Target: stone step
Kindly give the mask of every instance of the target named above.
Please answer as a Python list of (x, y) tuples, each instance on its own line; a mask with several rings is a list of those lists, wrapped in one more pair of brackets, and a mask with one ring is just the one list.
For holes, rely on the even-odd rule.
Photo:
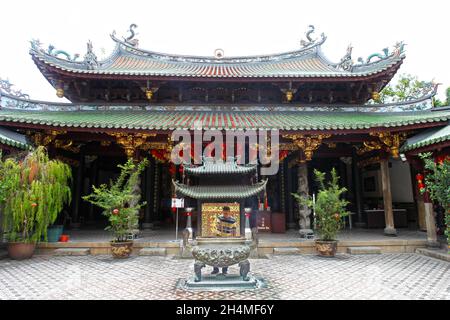
[(293, 255), (301, 253), (299, 252), (301, 251), (297, 248), (291, 247), (283, 247), (279, 248), (273, 248), (273, 254), (276, 255)]
[(355, 255), (370, 254), (381, 254), (381, 248), (379, 247), (348, 247), (347, 249), (347, 253)]
[(417, 248), (415, 252), (418, 254), (424, 255), (427, 256), (445, 261), (450, 262), (450, 254), (449, 254), (447, 249), (435, 249), (421, 248)]
[(85, 256), (90, 254), (90, 249), (88, 248), (59, 248), (55, 250), (54, 251), (54, 255), (57, 256)]
[(139, 251), (139, 255), (142, 256), (166, 256), (167, 252), (166, 248), (154, 248), (146, 247), (148, 248), (143, 248)]

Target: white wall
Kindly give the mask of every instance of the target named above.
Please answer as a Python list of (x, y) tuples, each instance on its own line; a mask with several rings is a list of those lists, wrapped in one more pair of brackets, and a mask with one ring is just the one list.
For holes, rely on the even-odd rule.
[(391, 186), (392, 198), (393, 202), (414, 202), (413, 189), (410, 172), (410, 165), (400, 160), (395, 160), (391, 159), (390, 162), (393, 165), (390, 169), (390, 174)]
[[(412, 184), (410, 174), (410, 167), (408, 163), (405, 163), (400, 160), (391, 159), (390, 162), (391, 166), (390, 169), (391, 190), (393, 202), (405, 202), (410, 203), (414, 202)], [(363, 196), (366, 198), (382, 198), (382, 193), (381, 170), (371, 171), (363, 171), (362, 178), (363, 179), (362, 183), (364, 182), (364, 178), (374, 176), (376, 177), (376, 181), (377, 189), (375, 192), (363, 192)]]

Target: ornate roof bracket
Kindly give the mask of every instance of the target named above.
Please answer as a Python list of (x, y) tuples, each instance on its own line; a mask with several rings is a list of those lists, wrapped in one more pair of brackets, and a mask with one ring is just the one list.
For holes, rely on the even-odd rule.
[(302, 134), (284, 134), (283, 138), (291, 139), (293, 144), (297, 146), (297, 148), (302, 150), (305, 156), (305, 160), (301, 159), (300, 162), (310, 161), (312, 160), (313, 154), (320, 146), (323, 140), (331, 137), (331, 134), (304, 135)]
[(397, 133), (393, 134), (389, 132), (371, 132), (370, 135), (376, 137), (378, 137), (379, 141), (372, 141), (364, 142), (362, 147), (358, 149), (357, 154), (361, 155), (367, 152), (378, 150), (383, 150), (391, 154), (395, 158), (399, 158), (399, 149), (402, 143), (406, 140), (407, 134), (405, 133)]
[(52, 131), (42, 132), (35, 132), (27, 131), (26, 135), (28, 135), (35, 146), (42, 146), (46, 147), (55, 142), (58, 135), (66, 134), (67, 132), (68, 131), (50, 130)]
[(135, 156), (135, 152), (143, 146), (147, 142), (147, 138), (155, 134), (144, 134), (142, 133), (130, 134), (118, 132), (116, 133), (107, 133), (116, 138), (116, 142), (125, 150), (127, 157), (131, 159)]

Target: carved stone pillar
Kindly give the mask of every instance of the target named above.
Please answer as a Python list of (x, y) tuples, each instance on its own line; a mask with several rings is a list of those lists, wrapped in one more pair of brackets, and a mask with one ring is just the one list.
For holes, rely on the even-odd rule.
[(154, 201), (153, 197), (154, 179), (154, 170), (155, 166), (154, 161), (150, 158), (149, 165), (145, 171), (145, 200), (148, 204), (144, 207), (145, 209), (144, 223), (141, 225), (145, 229), (150, 229), (154, 226), (152, 222), (153, 218), (152, 215), (154, 207), (153, 208)]
[(428, 192), (426, 192), (423, 196), (423, 203), (425, 216), (425, 220), (427, 235), (427, 246), (430, 247), (440, 247), (440, 244), (437, 238), (436, 218), (435, 217), (434, 213), (433, 204), (429, 196)]
[(287, 201), (287, 221), (288, 221), (287, 225), (288, 229), (295, 229), (296, 225), (294, 221), (294, 201), (292, 196), (291, 193), (294, 192), (293, 185), (293, 180), (292, 171), (293, 171), (288, 164), (287, 169), (286, 179), (287, 181), (286, 185), (287, 191), (287, 196), (288, 194)]
[[(306, 163), (300, 163), (298, 167), (298, 187), (297, 192), (300, 196), (305, 197), (309, 196), (308, 173), (308, 168)], [(300, 232), (312, 232), (311, 227), (310, 217), (311, 213), (311, 209), (304, 205), (298, 204), (298, 212)]]
[(383, 158), (385, 159), (381, 159), (380, 164), (382, 180), (382, 186), (384, 206), (385, 218), (385, 224), (386, 226), (384, 230), (385, 235), (392, 236), (396, 236), (397, 232), (394, 225), (394, 220), (392, 204), (392, 199), (390, 179), (389, 168), (389, 162), (387, 158)]
[(358, 166), (357, 160), (357, 155), (356, 151), (353, 151), (352, 164), (352, 177), (354, 194), (356, 213), (358, 222), (354, 224), (357, 227), (365, 227), (366, 224), (363, 217), (362, 194), (362, 189), (361, 178), (362, 174), (361, 170)]
[(85, 159), (84, 155), (81, 155), (80, 159), (80, 163), (77, 169), (77, 171), (75, 181), (75, 187), (73, 199), (73, 207), (71, 225), (72, 228), (76, 229), (80, 227), (79, 218), (79, 214), (81, 198), (81, 192), (83, 185), (83, 175)]
[[(99, 160), (95, 159), (91, 164), (89, 182), (89, 189), (87, 194), (90, 194), (92, 191), (92, 187), (93, 185), (97, 186), (98, 184), (98, 164)], [(89, 224), (95, 224), (94, 211), (95, 206), (94, 205), (90, 203), (88, 207), (88, 219), (86, 223)]]

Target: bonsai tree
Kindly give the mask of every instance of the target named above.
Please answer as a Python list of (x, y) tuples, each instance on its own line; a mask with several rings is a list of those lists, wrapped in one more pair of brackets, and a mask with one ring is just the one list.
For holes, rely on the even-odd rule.
[(115, 182), (111, 181), (109, 185), (103, 184), (98, 187), (93, 186), (93, 193), (83, 197), (83, 199), (103, 209), (103, 214), (109, 219), (109, 226), (104, 229), (109, 230), (113, 232), (114, 236), (114, 242), (125, 242), (129, 233), (138, 223), (139, 215), (139, 211), (146, 203), (139, 203), (140, 195), (135, 192), (135, 188), (140, 182), (139, 176), (147, 165), (149, 160), (145, 159), (136, 165), (131, 158), (123, 165), (117, 166), (121, 169), (121, 173)]
[(349, 202), (341, 198), (342, 194), (346, 192), (347, 188), (339, 186), (339, 177), (334, 167), (331, 172), (331, 179), (326, 184), (325, 179), (325, 173), (315, 169), (314, 172), (315, 178), (319, 185), (319, 191), (317, 195), (315, 204), (310, 196), (301, 196), (295, 193), (291, 193), (301, 205), (306, 205), (315, 210), (315, 221), (314, 219), (315, 230), (319, 231), (321, 241), (334, 241), (338, 232), (343, 226), (343, 218), (349, 214), (346, 208)]
[(70, 183), (72, 178), (71, 169), (68, 165), (58, 160), (50, 160), (45, 148), (41, 146), (27, 154), (23, 159), (17, 159), (9, 158), (0, 160), (0, 201), (2, 205), (4, 217), (3, 222), (3, 228), (10, 242), (17, 242), (34, 243), (40, 241), (42, 235), (47, 242), (47, 227), (53, 223), (65, 205), (70, 203), (71, 199)]
[(450, 249), (450, 158), (447, 157), (433, 161), (431, 152), (418, 155), (423, 159), (427, 171), (425, 177), (425, 186), (427, 187), (420, 189), (421, 193), (428, 192), (432, 200), (440, 204), (445, 209), (445, 220), (446, 228), (445, 233), (449, 247)]

